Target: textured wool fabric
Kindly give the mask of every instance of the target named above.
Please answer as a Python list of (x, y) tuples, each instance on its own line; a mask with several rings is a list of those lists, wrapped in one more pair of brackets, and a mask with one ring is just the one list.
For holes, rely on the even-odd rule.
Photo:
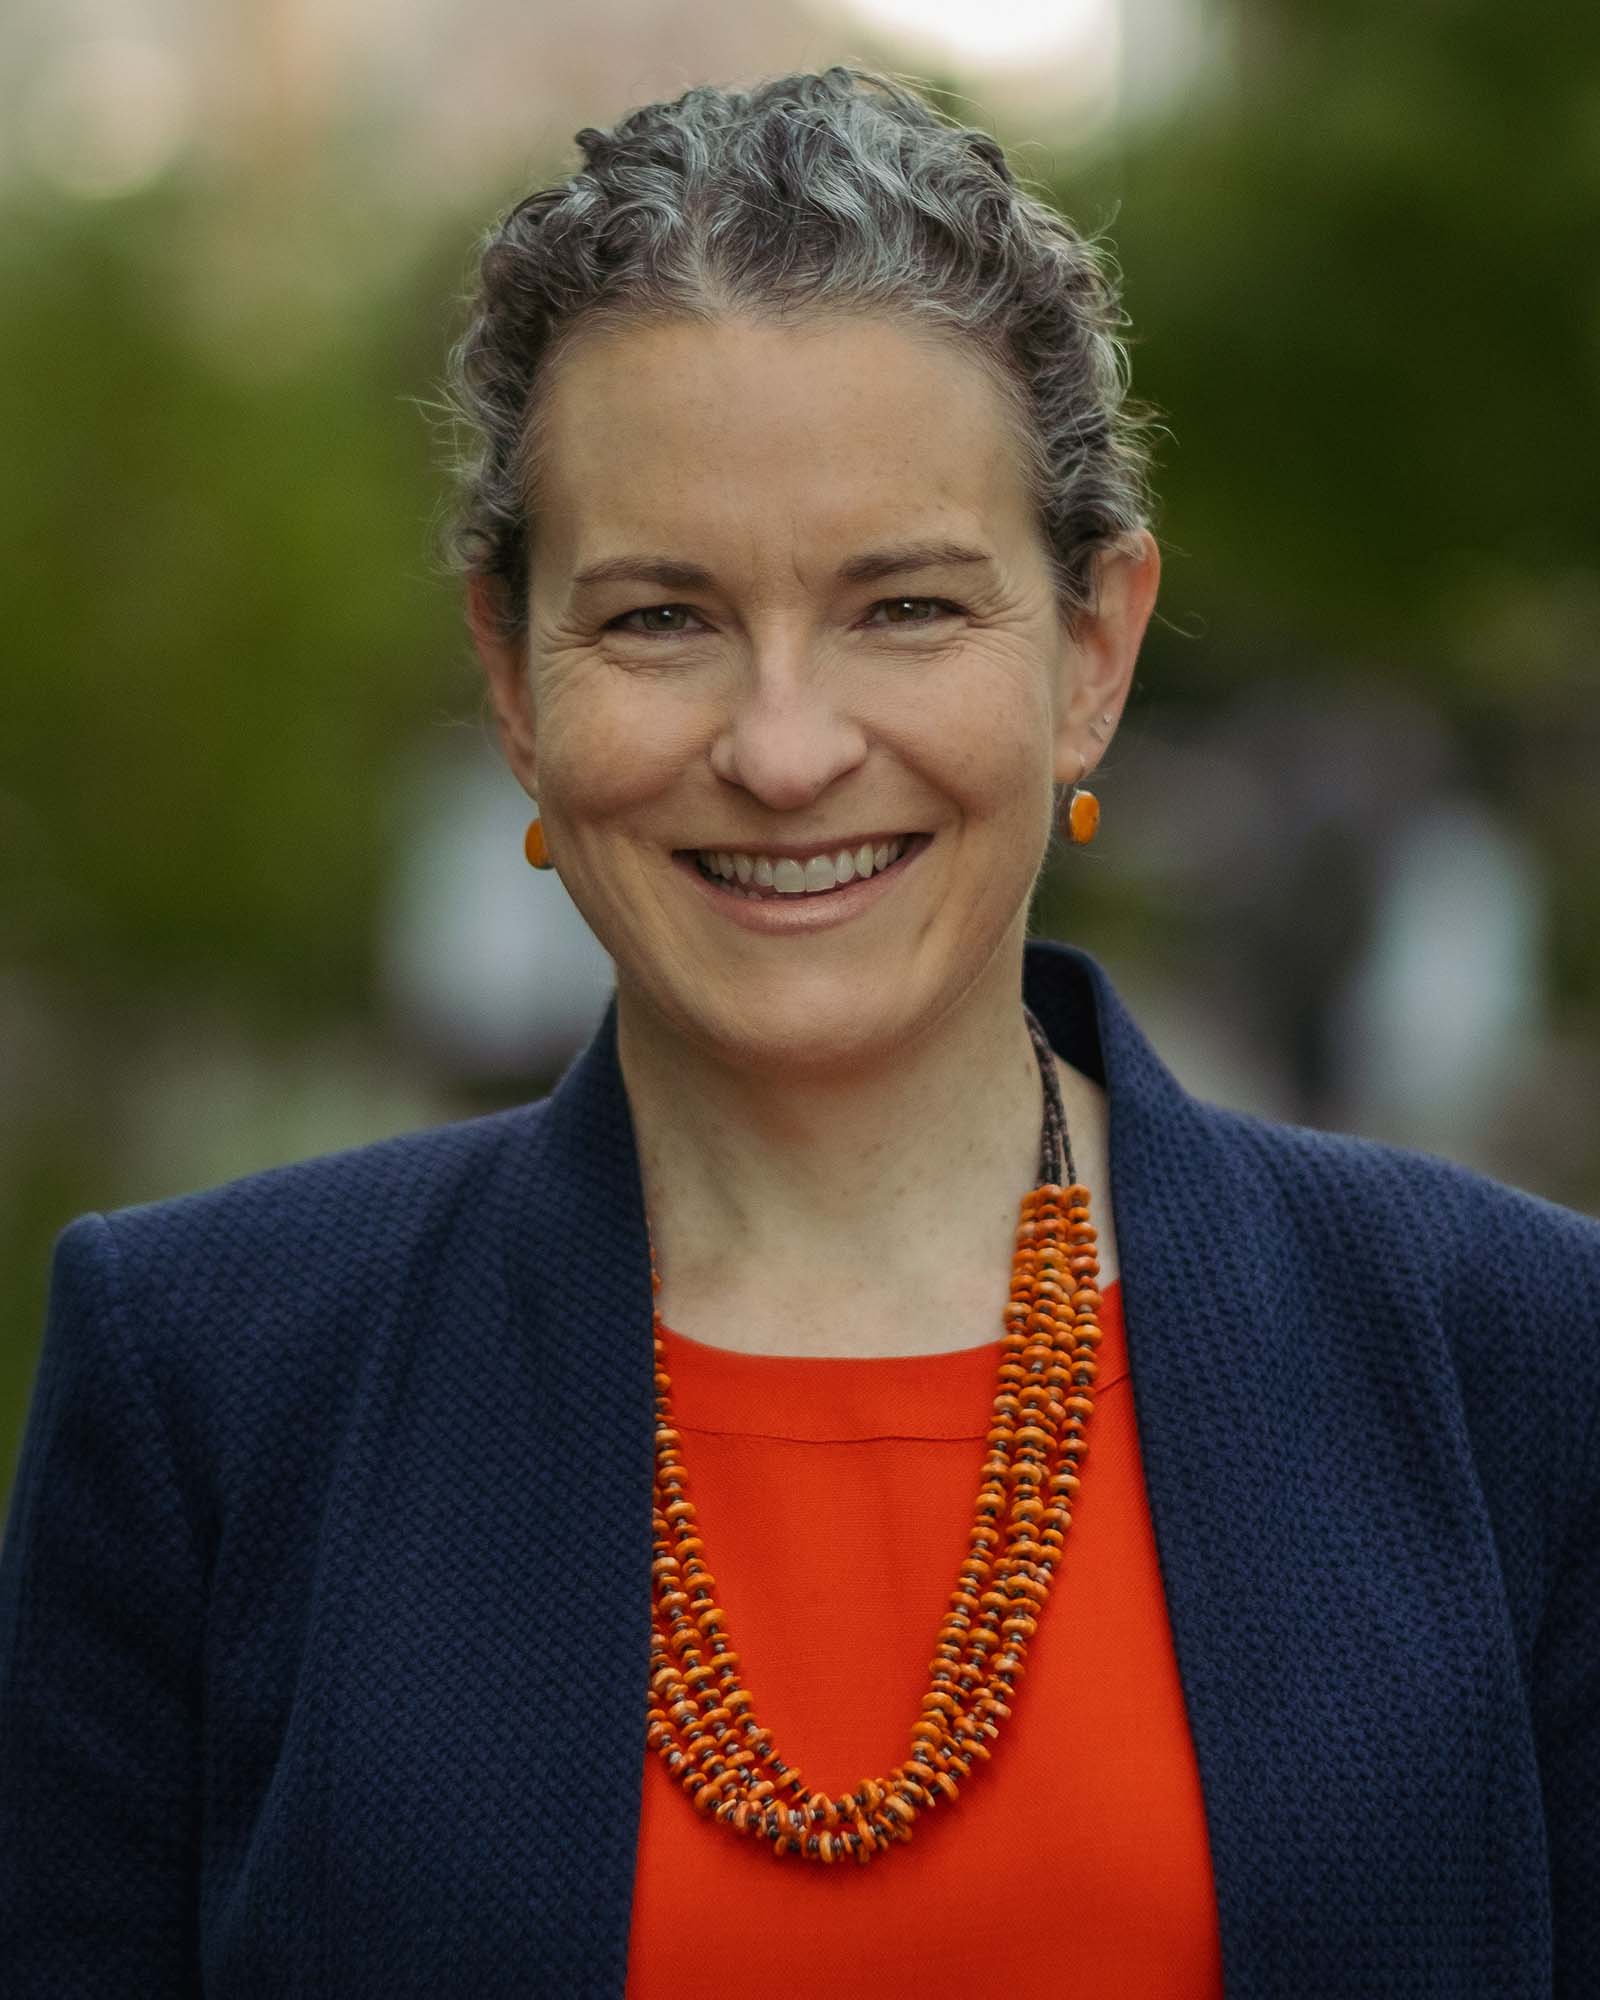
[[(1117, 1280), (1105, 1288), (1088, 1453), (1059, 1572), (1032, 1643), (1011, 1718), (953, 1807), (922, 1815), (912, 1838), (864, 1866), (797, 1864), (699, 1817), (657, 1754), (646, 1759), (626, 2000), (736, 2000), (788, 1990), (945, 2000), (1060, 1991), (1064, 1965), (1077, 2000), (1216, 2000), (1222, 1993), (1220, 1941), (1202, 1803), (1139, 1461)], [(968, 1542), (1004, 1347), (1001, 1338), (956, 1352), (872, 1358), (729, 1354), (668, 1326), (662, 1333), (691, 1501), (756, 1715), (809, 1786), (836, 1795), (902, 1760), (928, 1684), (928, 1664)], [(1069, 1894), (1040, 1893), (1034, 1877), (1067, 1828), (1074, 1843)], [(715, 1911), (716, 1944), (686, 1915)]]
[[(590, 1047), (544, 1102), (301, 1163), (197, 1194), (74, 1220), (59, 1237), (47, 1331), (0, 1567), (0, 1966), (9, 2000), (204, 1994), (226, 2000), (622, 1995), (642, 1793), (651, 1550), (652, 1368), (649, 1250), (613, 1009)], [(1230, 2000), (1592, 1997), (1600, 1972), (1600, 1223), (1430, 1156), (1252, 1117), (1186, 1094), (1086, 953), (1030, 944), (1024, 992), (1059, 1052), (1106, 1085), (1124, 1316), (1146, 1488), (1203, 1794)], [(1078, 1831), (1064, 1807), (1056, 1838), (1018, 1866), (1032, 1894), (1072, 1896)]]

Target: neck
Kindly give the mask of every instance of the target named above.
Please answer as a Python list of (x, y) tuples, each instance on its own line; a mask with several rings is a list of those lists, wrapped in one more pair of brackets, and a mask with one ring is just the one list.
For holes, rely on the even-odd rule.
[(685, 1039), (630, 990), (618, 987), (619, 1054), (634, 1120), (646, 1203), (663, 1284), (663, 1316), (731, 1289), (748, 1301), (754, 1273), (805, 1316), (961, 1286), (963, 1270), (1003, 1290), (1019, 1199), (1036, 1181), (1043, 1104), (1038, 1066), (1021, 1008), (1019, 942), (1001, 954), (960, 1004), (926, 1033), (898, 1042), (870, 1065), (793, 1072), (736, 1065)]

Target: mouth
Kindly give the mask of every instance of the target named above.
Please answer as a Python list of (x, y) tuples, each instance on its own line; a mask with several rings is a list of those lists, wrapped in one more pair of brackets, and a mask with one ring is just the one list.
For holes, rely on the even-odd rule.
[(693, 868), (711, 887), (733, 898), (756, 902), (806, 903), (836, 895), (853, 884), (866, 882), (902, 869), (932, 838), (926, 833), (910, 832), (868, 838), (802, 851), (681, 849), (674, 852), (674, 862)]

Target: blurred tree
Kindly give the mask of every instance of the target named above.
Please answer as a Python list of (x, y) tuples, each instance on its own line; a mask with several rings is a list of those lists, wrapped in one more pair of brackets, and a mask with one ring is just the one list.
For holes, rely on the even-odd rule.
[(222, 218), (172, 189), (136, 202), (35, 213), (1, 233), (9, 311), (0, 326), (0, 408), (13, 474), (0, 488), (0, 530), (14, 559), (0, 571), (0, 623), (10, 649), (0, 787), (7, 834), (0, 878), (9, 958), (45, 980), (57, 975), (109, 1002), (201, 990), (247, 1019), (288, 1024), (358, 1006), (365, 996), (383, 793), (363, 776), (414, 739), (419, 725), (467, 693), (448, 668), (458, 629), (453, 599), (429, 572), (430, 438), (407, 396), (428, 390), (413, 329), (425, 323), (435, 370), (444, 336), (443, 289), (419, 309), (409, 282), (330, 302), (284, 284), (263, 241), (268, 276), (290, 292), (272, 316), (220, 312), (212, 290), (239, 286), (248, 249), (208, 272), (205, 251)]
[(16, 196), (0, 237), (0, 418), (7, 476), (0, 483), (0, 626), (7, 652), (0, 694), (0, 1318), (0, 1482), (3, 1489), (36, 1350), (52, 1235), (77, 1210), (138, 1197), (137, 1063), (174, 1021), (298, 1051), (309, 1036), (370, 1009), (390, 770), (414, 752), (420, 730), (471, 723), (479, 701), (454, 593), (440, 584), (429, 531), (441, 491), (436, 442), (415, 404), (431, 396), (449, 334), (452, 296), (476, 222), (447, 231), (429, 214), (375, 259), (361, 233), (385, 222), (369, 204), (359, 218), (331, 174), (327, 185), (276, 192), (176, 181), (118, 202), (82, 204)]
[(1552, 889), (1549, 981), (1567, 1022), (1600, 1036), (1600, 785), (1600, 126), (1600, 13), (1546, 1), (1442, 0), (1399, 10), (1381, 0), (1233, 0), (1231, 76), (1175, 121), (1122, 135), (1115, 153), (1064, 176), (1058, 198), (1080, 222), (1110, 218), (1132, 322), (1135, 389), (1162, 411), (1163, 610), (1147, 645), (1141, 683), (1165, 703), (1204, 708), (1285, 673), (1304, 690), (1362, 679), (1403, 684), (1445, 711), (1477, 785), (1540, 849)]
[(1592, 635), (1548, 614), (1523, 626), (1521, 647), (1507, 646), (1506, 614), (1581, 596), (1600, 556), (1600, 366), (1600, 15), (1538, 0), (1511, 10), (1493, 0), (1448, 0), (1403, 11), (1369, 0), (1249, 0), (1235, 7), (1239, 61), (1232, 88), (1177, 124), (1132, 139), (1121, 159), (1117, 228), (1144, 389), (1175, 415), (1178, 442), (1163, 470), (1172, 532), (1193, 559), (1185, 592), (1197, 609), (1227, 609), (1230, 626), (1315, 635), (1315, 655), (1392, 657), (1400, 672), (1429, 678), (1448, 700), (1514, 697), (1592, 663)]

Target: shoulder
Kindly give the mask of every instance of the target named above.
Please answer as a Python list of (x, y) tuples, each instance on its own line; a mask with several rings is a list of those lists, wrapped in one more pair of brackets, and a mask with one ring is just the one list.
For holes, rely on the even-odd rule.
[(364, 1350), (417, 1301), (478, 1292), (494, 1280), (494, 1255), (514, 1200), (509, 1162), (525, 1150), (545, 1112), (543, 1101), (265, 1169), (191, 1194), (78, 1216), (57, 1236), (51, 1284), (52, 1319), (75, 1344), (113, 1350), (166, 1413), (175, 1436), (220, 1449), (274, 1419), (320, 1424), (355, 1393)]
[(1306, 1251), (1334, 1253), (1396, 1276), (1451, 1285), (1510, 1282), (1548, 1308), (1600, 1312), (1600, 1220), (1465, 1165), (1425, 1151), (1196, 1102), (1195, 1106), (1224, 1156), (1270, 1201), (1270, 1214)]
[(533, 1130), (545, 1107), (542, 1102), (420, 1130), (262, 1170), (192, 1193), (115, 1209), (95, 1218), (104, 1223), (119, 1264), (129, 1283), (162, 1286), (174, 1297), (196, 1283), (212, 1287), (257, 1282), (266, 1268), (277, 1283), (295, 1286), (311, 1275), (319, 1281), (387, 1263), (398, 1247), (422, 1230), (439, 1228), (491, 1188), (507, 1149)]
[(1306, 1324), (1343, 1327), (1353, 1380), (1372, 1390), (1398, 1372), (1420, 1371), (1441, 1384), (1469, 1436), (1492, 1511), (1510, 1506), (1524, 1489), (1538, 1487), (1547, 1521), (1569, 1518), (1595, 1484), (1594, 1453), (1600, 1446), (1600, 1220), (1479, 1171), (1421, 1150), (1275, 1121), (1210, 1105), (1196, 1105), (1216, 1144), (1209, 1158), (1242, 1184), (1231, 1213), (1247, 1217), (1259, 1255), (1273, 1257), (1285, 1316), (1309, 1299)]

